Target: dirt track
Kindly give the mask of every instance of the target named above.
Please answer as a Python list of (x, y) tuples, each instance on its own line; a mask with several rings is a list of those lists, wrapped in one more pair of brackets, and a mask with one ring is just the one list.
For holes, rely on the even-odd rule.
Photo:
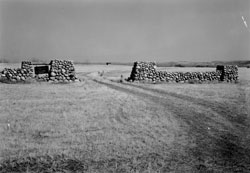
[(249, 149), (245, 138), (249, 125), (247, 119), (247, 114), (243, 111), (239, 112), (234, 108), (229, 107), (225, 104), (217, 102), (213, 102), (202, 99), (180, 94), (153, 89), (137, 84), (112, 82), (98, 78), (88, 78), (102, 85), (104, 85), (112, 89), (138, 97), (143, 100), (147, 99), (159, 105), (161, 105), (162, 109), (167, 108), (183, 126), (183, 132), (187, 132), (188, 140), (189, 145), (183, 150), (187, 151), (191, 159), (195, 158), (197, 163), (195, 164), (198, 170), (205, 171), (209, 170), (209, 168), (220, 171), (233, 172), (237, 171), (241, 172), (250, 171), (250, 149)]

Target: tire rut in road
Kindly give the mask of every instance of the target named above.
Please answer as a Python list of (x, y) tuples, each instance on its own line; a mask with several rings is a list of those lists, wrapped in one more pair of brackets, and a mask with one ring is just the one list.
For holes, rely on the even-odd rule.
[(245, 127), (247, 122), (246, 121), (247, 114), (245, 113), (239, 113), (234, 110), (234, 108), (231, 108), (226, 105), (222, 105), (222, 103), (216, 102), (212, 102), (199, 98), (197, 98), (181, 94), (174, 93), (172, 92), (162, 91), (155, 89), (148, 88), (144, 86), (140, 86), (132, 84), (127, 83), (123, 83), (123, 85), (131, 86), (137, 88), (141, 89), (165, 96), (170, 96), (178, 98), (195, 104), (200, 105), (206, 108), (209, 108), (215, 112), (221, 115), (231, 122), (232, 124), (236, 124), (238, 128), (239, 127), (243, 127), (240, 131), (244, 130), (244, 127)]
[[(234, 172), (235, 170), (246, 171), (250, 171), (250, 164), (248, 168), (248, 162), (250, 159), (250, 155), (248, 154), (250, 151), (241, 144), (241, 134), (240, 136), (221, 127), (222, 130), (213, 129), (209, 130), (207, 128), (207, 123), (212, 120), (207, 116), (192, 109), (188, 108), (187, 109), (181, 108), (172, 100), (169, 98), (167, 99), (156, 95), (163, 94), (163, 93), (169, 96), (184, 100), (185, 101), (190, 101), (198, 105), (205, 107), (207, 106), (213, 110), (221, 115), (225, 116), (228, 112), (224, 112), (224, 107), (221, 105), (216, 105), (207, 101), (205, 103), (201, 103), (205, 100), (193, 98), (188, 96), (183, 96), (179, 94), (167, 92), (163, 92), (152, 89), (149, 89), (144, 87), (127, 84), (122, 84), (133, 88), (124, 88), (124, 86), (110, 83), (93, 79), (92, 80), (98, 83), (106, 86), (112, 89), (120, 91), (127, 93), (132, 94), (143, 99), (147, 99), (168, 108), (176, 117), (187, 124), (188, 131), (188, 135), (193, 141), (196, 145), (195, 147), (191, 147), (186, 149), (192, 155), (191, 159), (195, 159), (197, 169), (209, 170), (213, 169), (225, 171), (230, 172)], [(149, 94), (142, 91), (142, 89), (150, 92), (154, 94), (154, 95)]]

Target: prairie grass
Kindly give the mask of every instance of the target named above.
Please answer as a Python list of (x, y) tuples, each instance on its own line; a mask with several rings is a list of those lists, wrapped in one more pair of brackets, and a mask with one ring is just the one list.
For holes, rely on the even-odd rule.
[[(86, 66), (76, 65), (78, 76), (83, 82), (71, 83), (65, 85), (48, 83), (16, 84), (15, 85), (0, 83), (0, 172), (237, 172), (250, 171), (250, 149), (248, 145), (250, 141), (249, 120), (249, 80), (243, 77), (239, 84), (220, 83), (216, 84), (159, 84), (155, 85), (145, 84), (136, 84), (113, 82), (111, 80), (119, 79), (122, 74), (126, 78), (130, 73), (131, 67), (94, 65)], [(98, 71), (104, 71), (103, 77), (98, 75)]]

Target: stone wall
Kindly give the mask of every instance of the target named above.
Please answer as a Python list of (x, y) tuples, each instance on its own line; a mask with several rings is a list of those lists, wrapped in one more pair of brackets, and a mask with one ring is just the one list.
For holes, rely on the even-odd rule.
[(12, 82), (25, 81), (32, 78), (33, 76), (33, 70), (31, 69), (27, 69), (23, 68), (25, 69), (19, 68), (15, 69), (5, 68), (1, 73), (1, 78), (4, 80), (10, 81)]
[(139, 81), (144, 80), (153, 80), (157, 73), (156, 70), (156, 63), (152, 62), (135, 62), (129, 79), (134, 80), (132, 81), (137, 80)]
[(219, 81), (234, 81), (238, 80), (238, 67), (236, 66), (223, 66), (215, 71), (203, 72), (177, 72), (157, 71), (156, 68), (156, 63), (152, 62), (135, 62), (130, 76), (128, 79), (130, 81), (135, 81), (156, 82), (178, 82), (182, 83), (186, 82), (190, 83), (191, 82), (195, 82), (202, 83), (200, 82)]
[(22, 61), (21, 65), (21, 69), (25, 69), (33, 71), (32, 62), (30, 61)]
[(238, 67), (235, 65), (230, 65), (224, 66), (218, 65), (216, 69), (216, 71), (220, 71), (222, 74), (220, 80), (223, 81), (228, 81), (226, 82), (234, 81), (238, 80)]
[(75, 81), (77, 79), (75, 73), (75, 69), (72, 61), (60, 60), (52, 60), (50, 64), (51, 64), (50, 75), (50, 80), (55, 81), (71, 81)]
[(21, 64), (21, 68), (13, 69), (6, 68), (1, 72), (1, 76), (0, 76), (2, 81), (8, 81), (13, 82), (26, 81), (31, 79), (35, 79), (37, 81), (46, 81), (63, 82), (67, 82), (76, 81), (77, 79), (75, 72), (75, 69), (72, 61), (58, 60), (53, 60), (48, 64), (49, 68), (49, 72), (44, 74), (35, 74), (34, 69), (35, 66), (40, 66), (38, 65), (33, 65), (32, 62), (28, 61), (23, 61)]

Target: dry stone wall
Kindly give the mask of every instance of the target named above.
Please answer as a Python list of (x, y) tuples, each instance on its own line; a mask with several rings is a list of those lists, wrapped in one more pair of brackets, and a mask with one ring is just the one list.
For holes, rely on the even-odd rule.
[(34, 69), (34, 65), (29, 61), (23, 61), (21, 64), (21, 68), (14, 69), (6, 68), (1, 72), (1, 77), (0, 75), (1, 80), (6, 81), (14, 82), (25, 81), (32, 79), (34, 79), (37, 81), (44, 81), (65, 82), (69, 82), (76, 81), (77, 79), (73, 62), (72, 61), (60, 60), (52, 60), (48, 65), (47, 63), (49, 69), (48, 73), (40, 74), (35, 74)]
[(71, 81), (75, 81), (77, 79), (75, 73), (75, 69), (72, 61), (58, 60), (52, 60), (51, 63), (50, 77), (49, 79), (53, 81), (66, 81), (70, 82)]
[(5, 68), (1, 73), (1, 78), (4, 79), (8, 81), (15, 82), (21, 81), (25, 81), (32, 78), (33, 76), (33, 70), (31, 69), (27, 69), (23, 68), (25, 69), (19, 68), (15, 69)]
[(35, 80), (38, 81), (42, 82), (45, 81), (49, 81), (49, 74), (36, 74), (35, 76)]
[(33, 69), (31, 61), (22, 61), (21, 65), (21, 69), (24, 69), (29, 70), (33, 72)]
[(222, 74), (220, 80), (223, 81), (228, 81), (226, 82), (234, 81), (238, 80), (238, 67), (235, 65), (230, 65), (224, 66), (218, 65), (216, 69), (216, 71), (220, 71)]
[(188, 83), (195, 82), (202, 83), (200, 82), (219, 81), (234, 81), (238, 80), (238, 67), (233, 65), (229, 66), (224, 66), (220, 68), (215, 71), (203, 72), (177, 72), (157, 71), (156, 68), (156, 63), (152, 62), (135, 62), (130, 76), (128, 79), (130, 81), (135, 81), (156, 82), (171, 82)]
[(152, 62), (135, 62), (133, 67), (132, 70), (130, 77), (130, 79), (134, 81), (135, 80), (141, 81), (142, 80), (153, 80), (156, 75), (157, 75), (156, 68), (156, 63)]

